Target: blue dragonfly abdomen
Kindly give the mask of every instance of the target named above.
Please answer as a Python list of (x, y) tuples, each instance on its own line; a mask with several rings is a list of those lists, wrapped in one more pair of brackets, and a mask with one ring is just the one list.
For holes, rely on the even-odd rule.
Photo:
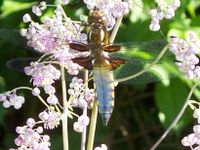
[(107, 125), (108, 122), (111, 116), (114, 106), (114, 80), (112, 71), (108, 70), (106, 67), (102, 66), (103, 67), (94, 67), (93, 70), (93, 74), (94, 82), (96, 90), (96, 96), (98, 104), (99, 109), (99, 113), (102, 119), (104, 124)]

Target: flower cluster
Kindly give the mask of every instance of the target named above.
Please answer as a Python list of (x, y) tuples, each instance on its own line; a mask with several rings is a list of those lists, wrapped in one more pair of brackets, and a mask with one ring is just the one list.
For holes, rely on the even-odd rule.
[(150, 15), (152, 19), (151, 22), (150, 27), (149, 25), (150, 30), (154, 31), (158, 31), (160, 28), (160, 23), (159, 25), (160, 20), (165, 19), (163, 18), (167, 19), (170, 19), (175, 16), (175, 12), (178, 7), (180, 7), (180, 0), (173, 0), (173, 2), (169, 4), (164, 0), (158, 0), (156, 1), (158, 5), (157, 9), (151, 9), (150, 11)]
[(11, 106), (12, 106), (16, 109), (20, 109), (22, 106), (22, 105), (25, 101), (24, 97), (22, 96), (15, 95), (17, 94), (14, 92), (11, 93), (9, 90), (8, 92), (0, 94), (0, 101), (4, 102), (3, 103), (3, 107), (8, 108)]
[(197, 56), (197, 55), (200, 51), (200, 42), (197, 38), (194, 33), (190, 33), (189, 35), (189, 39), (188, 40), (184, 40), (179, 38), (175, 36), (171, 36), (169, 43), (169, 50), (173, 53), (175, 54), (177, 62), (176, 63), (179, 68), (185, 75), (188, 79), (200, 78), (200, 72), (199, 59)]
[(47, 135), (42, 135), (43, 131), (43, 128), (40, 126), (36, 128), (35, 129), (35, 124), (36, 124), (35, 120), (31, 118), (29, 118), (26, 123), (27, 125), (21, 127), (17, 127), (16, 130), (16, 131), (19, 135), (15, 140), (15, 144), (19, 147), (16, 149), (11, 148), (10, 150), (20, 150), (24, 149), (29, 150), (27, 149), (38, 150), (50, 150), (50, 141), (49, 143), (50, 137)]
[(97, 147), (93, 150), (108, 150), (107, 146), (105, 144), (101, 144), (101, 147)]
[(193, 117), (198, 119), (198, 122), (199, 124), (195, 125), (193, 128), (193, 133), (192, 133), (187, 136), (183, 138), (181, 142), (182, 142), (183, 146), (188, 146), (193, 150), (199, 150), (200, 148), (200, 113), (200, 109), (195, 109), (194, 114), (193, 112)]
[[(24, 68), (25, 74), (32, 76), (31, 81), (32, 81), (34, 86), (39, 87), (43, 87), (47, 86), (50, 87), (48, 86), (54, 83), (54, 82), (60, 78), (60, 74), (61, 74), (59, 70), (54, 67), (53, 65), (49, 64), (50, 65), (45, 65), (40, 63), (34, 62), (33, 62), (30, 64), (31, 65)], [(50, 91), (46, 90), (47, 93), (50, 93), (48, 92)], [(50, 88), (45, 88), (48, 89)]]
[[(64, 11), (60, 5), (58, 5), (55, 10), (54, 12), (54, 16), (50, 17), (45, 16), (43, 20), (42, 19), (42, 24), (37, 23), (32, 20), (29, 14), (25, 14), (23, 17), (23, 21), (26, 23), (30, 23), (28, 28), (24, 28), (20, 30), (21, 35), (27, 38), (27, 41), (28, 39), (27, 45), (42, 53), (47, 53), (52, 55), (52, 57), (60, 62), (65, 64), (65, 66), (69, 73), (73, 75), (77, 75), (79, 71), (82, 67), (81, 67), (77, 64), (73, 63), (72, 59), (84, 54), (86, 56), (88, 56), (88, 53), (81, 53), (70, 48), (68, 44), (73, 41), (78, 42), (82, 42), (86, 43), (87, 38), (86, 34), (82, 33), (81, 32), (83, 28), (81, 27), (79, 23), (73, 21), (69, 18), (67, 18)], [(45, 6), (46, 6), (44, 2), (41, 2), (39, 6), (33, 6), (32, 11), (37, 15), (42, 15), (42, 10), (46, 8)]]
[(115, 23), (115, 19), (119, 17), (123, 16), (123, 15), (128, 13), (131, 1), (129, 0), (121, 1), (123, 0), (114, 0), (116, 1), (110, 0), (84, 0), (84, 2), (87, 6), (88, 9), (92, 11), (93, 10), (96, 8), (97, 8), (103, 13), (105, 17), (108, 22), (107, 28), (110, 29), (112, 29)]
[[(79, 39), (82, 35), (80, 32), (82, 29), (80, 25), (70, 20), (70, 18), (63, 18), (64, 14), (64, 12), (62, 8), (58, 6), (57, 7), (54, 12), (55, 15), (52, 17), (47, 17), (46, 15), (42, 22), (42, 24), (37, 23), (32, 20), (29, 14), (25, 14), (23, 17), (23, 21), (26, 23), (30, 23), (28, 28), (26, 30), (25, 28), (21, 29), (21, 35), (26, 37), (28, 40), (27, 44), (31, 47), (40, 52), (47, 53), (53, 53), (57, 51), (68, 51), (69, 49), (68, 45), (67, 44), (71, 41), (73, 41)], [(32, 6), (35, 7), (39, 7), (37, 6)]]
[(60, 74), (61, 74), (59, 70), (54, 67), (54, 66), (50, 64), (46, 65), (40, 63), (34, 62), (32, 62), (31, 65), (24, 68), (26, 74), (32, 76), (31, 81), (32, 81), (34, 86), (37, 86), (32, 90), (32, 94), (35, 96), (39, 96), (40, 92), (40, 89), (37, 87), (43, 87), (45, 92), (45, 93), (49, 95), (47, 99), (48, 104), (53, 105), (59, 104), (58, 103), (58, 99), (55, 94), (56, 90), (55, 91), (55, 87), (52, 86), (53, 83), (60, 78)]
[(59, 125), (60, 124), (61, 114), (52, 110), (47, 110), (49, 111), (44, 111), (39, 114), (39, 118), (44, 122), (44, 128), (47, 129), (53, 129)]
[(94, 91), (93, 89), (89, 89), (84, 87), (83, 80), (81, 79), (76, 78), (78, 77), (74, 77), (72, 80), (72, 81), (69, 86), (68, 93), (71, 97), (73, 101), (72, 100), (72, 105), (77, 106), (75, 107), (85, 108), (89, 106), (90, 107), (94, 99)]
[(89, 117), (85, 115), (81, 115), (78, 119), (78, 121), (76, 122), (74, 122), (73, 127), (75, 131), (80, 133), (83, 132), (84, 129), (87, 125), (88, 127), (89, 121)]

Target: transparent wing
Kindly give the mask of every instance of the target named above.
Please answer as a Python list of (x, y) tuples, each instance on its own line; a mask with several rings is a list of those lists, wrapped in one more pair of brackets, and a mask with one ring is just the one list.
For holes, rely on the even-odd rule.
[[(110, 58), (111, 57), (124, 59), (126, 62), (125, 64), (120, 66), (120, 67), (113, 71), (115, 79), (120, 79), (137, 73), (142, 70), (156, 58), (161, 51), (167, 44), (166, 39), (161, 39), (163, 40), (158, 40), (142, 42), (132, 42), (116, 43), (113, 45), (119, 45), (121, 46), (121, 50), (117, 52), (109, 53)], [(142, 84), (151, 82), (155, 82), (161, 80), (169, 79), (170, 76), (165, 72), (163, 68), (163, 64), (170, 63), (172, 63), (169, 65), (173, 65), (175, 59), (173, 57), (170, 52), (167, 52), (163, 57), (157, 66), (154, 66), (151, 70), (146, 73), (143, 74), (136, 78), (127, 81), (122, 83), (129, 84)], [(27, 46), (26, 42), (27, 40), (21, 36), (18, 30), (2, 29), (0, 29), (0, 37), (13, 43), (26, 48), (32, 51), (36, 52), (38, 52)], [(23, 72), (24, 67), (30, 64), (30, 60), (31, 61), (35, 60), (35, 58), (16, 58), (18, 59), (11, 60), (8, 62), (8, 66), (13, 69)]]
[[(168, 81), (171, 78), (176, 76), (172, 74), (171, 74), (169, 70), (166, 69), (170, 66), (174, 66), (174, 63), (172, 62), (164, 62), (154, 65), (148, 69), (147, 68), (150, 63), (149, 61), (149, 63), (141, 61), (134, 61), (134, 63), (127, 63), (124, 65), (122, 65), (117, 69), (113, 71), (114, 77), (116, 80), (120, 80), (120, 83), (122, 78), (123, 80), (122, 85), (123, 84), (145, 84), (159, 81), (164, 80)], [(135, 77), (125, 81), (124, 80), (127, 77), (133, 76), (134, 75), (138, 75)], [(143, 72), (145, 68), (146, 69), (147, 70), (143, 73), (139, 75), (136, 74), (141, 73), (142, 70)]]
[[(24, 73), (24, 69), (26, 66), (30, 66), (30, 63), (34, 61), (36, 61), (39, 59), (35, 57), (28, 57), (30, 58), (26, 57), (20, 57), (18, 58), (12, 59), (7, 62), (7, 67), (8, 67), (17, 71), (19, 71), (23, 73)], [(85, 77), (84, 76), (84, 71), (80, 71), (78, 75), (76, 75), (76, 77), (81, 78)], [(66, 77), (67, 81), (70, 82), (74, 76), (72, 75), (67, 74)]]
[(40, 53), (27, 45), (27, 39), (20, 34), (19, 30), (13, 29), (0, 29), (0, 38), (1, 38), (8, 41), (9, 42), (19, 46), (23, 48), (25, 48), (35, 53)]
[[(110, 54), (111, 59), (113, 57), (123, 59), (127, 62), (123, 65), (122, 65), (117, 69), (113, 71), (115, 79), (121, 79), (126, 77), (131, 76), (143, 70), (154, 61), (163, 49), (167, 44), (166, 40), (162, 39), (164, 40), (159, 40), (143, 42), (128, 43), (124, 43), (120, 44), (121, 46), (122, 47), (120, 51), (111, 53)], [(174, 66), (174, 61), (175, 59), (171, 52), (167, 51), (162, 57), (159, 62), (159, 63), (150, 68), (148, 71), (135, 78), (131, 79), (122, 83), (129, 84), (142, 84), (154, 82), (162, 80), (169, 80), (169, 78), (174, 77), (173, 75), (168, 72), (165, 68), (166, 65), (171, 66), (169, 65)]]
[[(160, 39), (162, 40), (157, 40), (142, 42), (138, 42), (118, 43), (115, 45), (119, 45), (121, 46), (121, 50), (119, 51), (110, 53), (110, 57), (118, 57), (130, 61), (133, 59), (154, 59), (162, 50), (167, 44), (167, 41), (164, 39)], [(172, 55), (170, 54), (172, 53), (168, 52), (164, 55), (167, 56)]]
[(7, 67), (13, 69), (17, 71), (24, 72), (24, 68), (27, 66), (30, 66), (30, 63), (34, 61), (37, 61), (38, 58), (32, 57), (20, 57), (18, 58), (12, 59), (7, 62)]

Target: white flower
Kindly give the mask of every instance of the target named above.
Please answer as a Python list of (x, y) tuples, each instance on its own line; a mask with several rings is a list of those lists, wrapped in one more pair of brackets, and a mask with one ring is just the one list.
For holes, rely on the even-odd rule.
[(0, 94), (0, 101), (4, 101), (8, 98), (6, 98), (6, 94)]
[(59, 4), (67, 5), (70, 1), (71, 0), (56, 0), (56, 3)]
[(20, 28), (20, 33), (22, 36), (26, 36), (27, 34), (27, 29), (22, 28), (21, 30)]
[(82, 115), (78, 118), (78, 122), (80, 126), (87, 126), (89, 123), (89, 117), (85, 115)]
[(55, 94), (56, 90), (54, 89), (56, 88), (49, 84), (45, 85), (44, 86), (45, 93), (49, 94), (50, 95), (51, 95)]
[(9, 108), (11, 105), (9, 101), (8, 100), (4, 100), (3, 103), (3, 107), (5, 108)]
[(79, 133), (83, 132), (84, 127), (79, 124), (78, 122), (74, 122), (73, 127), (74, 130)]
[(195, 33), (190, 33), (189, 35), (189, 39), (185, 40), (182, 39), (175, 36), (171, 36), (169, 43), (169, 50), (173, 53), (174, 53), (176, 57), (177, 63), (176, 63), (179, 68), (185, 75), (188, 79), (193, 79), (198, 78), (200, 77), (200, 73), (198, 72), (200, 69), (199, 63), (199, 59), (196, 55), (200, 52), (200, 48), (198, 44), (196, 43), (200, 43), (200, 39), (199, 41), (194, 34)]
[(29, 14), (25, 14), (23, 17), (23, 22), (26, 23), (27, 23), (32, 21), (30, 15)]
[(46, 3), (47, 2), (44, 1), (40, 2), (40, 8), (41, 10), (45, 10), (47, 7)]
[(58, 104), (58, 99), (55, 95), (51, 95), (47, 98), (47, 102), (50, 104), (54, 105)]
[(32, 12), (38, 16), (41, 16), (42, 15), (41, 8), (40, 10), (39, 6), (33, 6), (32, 8)]
[(32, 94), (35, 96), (38, 96), (40, 93), (40, 89), (36, 87), (32, 90)]
[(107, 146), (105, 144), (101, 144), (101, 147), (97, 147), (93, 150), (108, 150)]
[[(50, 139), (51, 138), (47, 135), (43, 135), (41, 134), (43, 130), (42, 127), (35, 128), (25, 125), (27, 126), (18, 127), (16, 128), (16, 132), (19, 134), (17, 138), (15, 140), (15, 144), (19, 147), (16, 149), (21, 150), (32, 150), (30, 149), (39, 150), (50, 150), (49, 147), (51, 145), (49, 141)], [(28, 120), (27, 122), (29, 122)], [(32, 122), (31, 120), (30, 122)]]
[(73, 128), (75, 131), (80, 133), (83, 132), (84, 128), (89, 124), (89, 117), (85, 115), (81, 115), (81, 117), (80, 115), (77, 122), (74, 122), (73, 127)]
[(92, 11), (96, 8), (99, 9), (99, 10), (107, 21), (107, 25), (106, 26), (109, 30), (113, 28), (115, 21), (117, 18), (122, 16), (128, 13), (131, 5), (131, 1), (127, 1), (117, 0), (113, 1), (109, 0), (100, 0), (96, 1), (92, 0), (84, 0), (84, 2), (87, 6), (87, 8), (91, 11)]
[(35, 124), (36, 123), (34, 119), (33, 118), (29, 118), (28, 120), (27, 118), (26, 124), (30, 127), (32, 128)]
[(197, 140), (198, 140), (193, 132), (192, 134), (190, 134), (182, 139), (181, 142), (183, 145), (184, 146), (191, 146), (195, 144), (196, 144)]
[(22, 96), (18, 96), (14, 93), (13, 92), (10, 96), (9, 94), (9, 101), (11, 106), (14, 106), (15, 109), (18, 109), (22, 107), (22, 105), (25, 101), (24, 97)]
[[(159, 0), (155, 2), (159, 5), (158, 6), (156, 9), (151, 9), (149, 13), (152, 19), (153, 20), (155, 20), (155, 18), (159, 20), (161, 20), (165, 18), (166, 19), (170, 19), (175, 16), (175, 12), (176, 10), (180, 5), (180, 0), (174, 0), (170, 3), (169, 3), (166, 1), (161, 0), (160, 2)], [(152, 21), (151, 22), (151, 23), (149, 27), (151, 31), (158, 31), (160, 29), (160, 25), (159, 22), (155, 23)]]
[(150, 24), (149, 29), (152, 31), (158, 31), (160, 28), (159, 22), (158, 24)]

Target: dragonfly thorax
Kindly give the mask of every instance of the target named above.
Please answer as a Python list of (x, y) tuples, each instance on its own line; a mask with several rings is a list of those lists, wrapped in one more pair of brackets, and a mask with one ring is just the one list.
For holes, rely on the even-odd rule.
[(88, 37), (88, 43), (91, 44), (108, 44), (108, 32), (106, 31), (107, 30), (101, 27), (93, 27), (89, 30)]

